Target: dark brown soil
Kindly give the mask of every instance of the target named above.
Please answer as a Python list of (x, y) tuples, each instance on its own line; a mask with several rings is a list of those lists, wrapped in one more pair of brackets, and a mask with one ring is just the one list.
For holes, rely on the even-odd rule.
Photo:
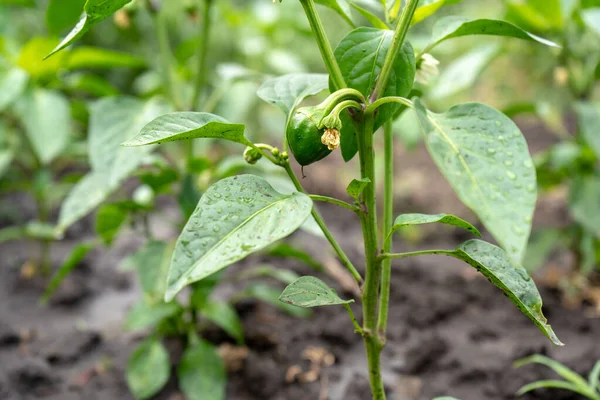
[[(383, 354), (384, 376), (390, 400), (429, 400), (438, 395), (450, 395), (465, 400), (491, 400), (514, 399), (516, 391), (525, 383), (552, 376), (551, 372), (533, 365), (514, 370), (511, 363), (522, 357), (538, 353), (554, 357), (581, 373), (587, 373), (600, 357), (600, 320), (585, 315), (585, 309), (565, 310), (556, 291), (542, 288), (546, 314), (560, 338), (568, 345), (558, 349), (493, 286), (456, 260), (446, 258), (424, 257), (395, 263), (389, 325), (389, 342)], [(118, 271), (119, 261), (141, 243), (132, 233), (121, 237), (114, 248), (94, 251), (68, 279), (48, 307), (38, 304), (43, 282), (20, 279), (20, 266), (37, 250), (34, 244), (25, 242), (0, 244), (0, 399), (103, 400), (131, 399), (124, 380), (124, 370), (128, 355), (140, 338), (121, 331), (124, 315), (140, 296), (135, 276)], [(240, 369), (230, 374), (227, 399), (236, 400), (369, 400), (369, 394), (363, 345), (342, 307), (319, 308), (309, 319), (293, 318), (264, 303), (245, 300), (236, 305), (243, 320), (249, 354)], [(398, 211), (453, 212), (474, 220), (456, 199), (422, 151), (418, 150), (415, 154), (399, 156), (398, 175), (412, 186), (399, 187)], [(344, 248), (358, 266), (361, 259), (360, 229), (353, 215), (324, 206), (323, 213)], [(302, 354), (311, 346), (334, 355), (335, 364), (322, 368), (311, 383), (285, 379), (293, 366), (307, 372), (311, 366)], [(451, 248), (467, 237), (452, 230), (424, 230), (419, 247)], [(57, 265), (73, 245), (91, 234), (91, 224), (84, 220), (68, 238), (54, 247)], [(316, 192), (334, 194), (342, 190), (312, 169), (307, 169), (306, 184)], [(581, 398), (569, 393), (558, 391), (539, 391), (522, 399), (564, 400)], [(301, 233), (293, 237), (316, 254), (328, 248), (314, 237)], [(536, 221), (556, 220), (554, 202), (542, 202)], [(273, 264), (305, 274), (315, 274), (309, 268), (295, 261), (277, 259)], [(156, 398), (172, 400), (181, 399), (174, 381)], [(161, 236), (168, 237), (175, 233), (162, 220), (152, 221)], [(218, 346), (230, 340), (221, 332), (215, 331), (206, 337)], [(264, 261), (258, 257), (235, 266), (228, 272), (232, 276), (250, 263)], [(169, 343), (175, 364), (179, 352), (177, 343)], [(347, 298), (351, 296), (329, 279), (329, 283)], [(232, 293), (238, 285), (231, 283), (222, 293)], [(533, 141), (543, 147), (545, 135)], [(359, 316), (359, 306), (354, 304), (355, 313)]]

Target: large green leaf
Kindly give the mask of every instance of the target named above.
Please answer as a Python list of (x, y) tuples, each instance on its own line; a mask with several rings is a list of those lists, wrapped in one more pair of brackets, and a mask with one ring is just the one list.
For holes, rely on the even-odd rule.
[(537, 197), (536, 172), (524, 137), (514, 122), (495, 109), (479, 103), (468, 103), (455, 106), (443, 114), (435, 114), (426, 110), (418, 98), (415, 105), (428, 150), (440, 170), (454, 189), (463, 203), (473, 210), (496, 239), (511, 255), (517, 263), (522, 261), (531, 228), (531, 223)]
[(589, 176), (585, 177), (581, 177), (575, 180), (572, 185), (569, 206), (572, 217), (589, 231), (600, 238), (600, 179), (595, 176)]
[(435, 223), (440, 223), (455, 226), (466, 230), (476, 235), (481, 237), (480, 232), (474, 226), (460, 218), (453, 215), (441, 213), (443, 214), (428, 215), (426, 214), (403, 214), (397, 217), (392, 228), (392, 234), (404, 226), (413, 225), (417, 225)]
[(522, 266), (513, 262), (507, 253), (499, 247), (480, 240), (471, 240), (464, 243), (454, 251), (450, 255), (466, 262), (483, 274), (489, 281), (502, 290), (515, 305), (555, 344), (561, 346), (563, 345), (551, 328), (542, 312), (542, 300), (534, 282)]
[[(351, 32), (343, 38), (335, 50), (334, 53), (346, 82), (349, 87), (356, 89), (368, 98), (374, 88), (392, 41), (393, 31), (362, 27)], [(406, 97), (410, 94), (414, 81), (416, 69), (414, 50), (409, 42), (405, 42), (395, 62), (388, 85), (385, 89), (383, 96), (397, 96)], [(350, 160), (356, 153), (357, 149), (354, 134), (354, 127), (345, 112), (343, 121), (344, 125), (341, 134), (343, 156), (346, 161)], [(396, 113), (401, 105), (388, 104), (379, 108), (375, 121), (375, 130)]]
[(132, 0), (87, 0), (84, 6), (84, 14), (82, 18), (67, 36), (63, 40), (47, 57), (49, 57), (73, 43), (86, 33), (92, 26), (107, 18), (130, 2)]
[(275, 105), (279, 108), (288, 116), (293, 109), (303, 100), (307, 97), (315, 95), (327, 89), (328, 87), (328, 75), (323, 74), (295, 73), (274, 78), (268, 79), (263, 83), (257, 92), (258, 96), (267, 103)]
[(46, 21), (48, 29), (51, 33), (56, 35), (60, 34), (65, 30), (77, 23), (81, 16), (86, 0), (49, 0), (48, 7), (46, 13)]
[(244, 137), (244, 125), (238, 124), (232, 124), (223, 118), (213, 114), (201, 112), (177, 112), (160, 116), (146, 125), (136, 137), (122, 144), (127, 147), (144, 146), (150, 144), (157, 144), (174, 141), (199, 138), (215, 138), (228, 140), (246, 145), (252, 144)]
[(136, 348), (128, 360), (126, 372), (126, 378), (128, 386), (133, 395), (136, 399), (143, 400), (150, 398), (160, 391), (168, 381), (170, 374), (170, 362), (168, 352), (158, 340), (154, 339), (149, 339)]
[(59, 92), (43, 89), (36, 89), (27, 92), (15, 105), (16, 111), (25, 129), (29, 141), (37, 157), (42, 164), (48, 164), (56, 158), (67, 146), (72, 130), (72, 122), (70, 105), (66, 97)]
[(0, 70), (0, 111), (2, 111), (20, 97), (26, 88), (28, 77), (27, 73), (24, 70), (17, 68), (6, 70)]
[(482, 19), (476, 19), (460, 16), (448, 16), (440, 19), (434, 26), (432, 38), (430, 43), (426, 48), (428, 50), (438, 45), (443, 41), (454, 38), (475, 35), (486, 35), (511, 37), (525, 40), (534, 41), (553, 47), (560, 47), (556, 44), (548, 40), (544, 39), (525, 31), (518, 27), (508, 22), (500, 20)]
[(199, 310), (202, 316), (219, 326), (240, 344), (244, 343), (243, 327), (238, 315), (233, 307), (226, 302), (208, 301), (203, 304)]
[(180, 386), (183, 392), (188, 400), (225, 400), (226, 396), (226, 385), (227, 381), (226, 370), (223, 362), (212, 345), (204, 341), (198, 341), (200, 342), (186, 349), (178, 368), (178, 375)]
[(309, 308), (321, 306), (338, 305), (348, 304), (353, 302), (353, 300), (344, 300), (339, 297), (335, 291), (318, 278), (310, 276), (304, 276), (287, 286), (282, 293), (279, 299), (284, 303), (305, 308)]
[(264, 179), (251, 175), (242, 175), (222, 180), (211, 186), (203, 196), (178, 239), (170, 267), (166, 301), (170, 300), (186, 285), (202, 279), (292, 233), (301, 226), (311, 213), (313, 203), (308, 196), (298, 192), (288, 195), (283, 195), (275, 191)]
[(600, 35), (600, 8), (595, 8), (587, 9), (581, 12), (582, 19), (590, 29)]
[(600, 103), (582, 103), (577, 104), (576, 109), (578, 115), (579, 131), (587, 143), (595, 152), (596, 156), (600, 158), (600, 136), (599, 132), (600, 122)]
[(413, 25), (418, 23), (429, 17), (435, 13), (439, 9), (444, 6), (458, 3), (463, 0), (421, 0), (417, 9), (416, 10), (411, 23)]
[(64, 230), (90, 212), (107, 198), (144, 160), (154, 148), (153, 146), (138, 148), (127, 148), (120, 146), (122, 142), (134, 136), (143, 126), (156, 117), (169, 111), (171, 107), (159, 99), (152, 99), (146, 102), (128, 97), (112, 97), (100, 100), (92, 104), (90, 108), (90, 117), (88, 142), (90, 162), (92, 169), (71, 191), (65, 200), (61, 208), (58, 226), (60, 230)]

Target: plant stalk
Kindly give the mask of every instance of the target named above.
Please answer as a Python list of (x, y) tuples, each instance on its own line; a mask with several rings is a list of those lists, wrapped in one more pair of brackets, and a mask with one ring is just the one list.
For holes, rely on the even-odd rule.
[(395, 61), (403, 45), (414, 14), (419, 4), (419, 0), (408, 0), (408, 1), (404, 8), (399, 21), (396, 27), (392, 42), (383, 65), (375, 87), (371, 95), (371, 101), (375, 101), (382, 96), (387, 86), (392, 73)]
[(376, 331), (376, 327), (378, 315), (378, 304), (381, 279), (381, 262), (378, 258), (379, 245), (377, 235), (377, 220), (373, 139), (374, 120), (372, 115), (365, 115), (358, 125), (358, 132), (357, 132), (361, 174), (361, 178), (370, 180), (363, 193), (362, 202), (363, 211), (360, 218), (363, 232), (365, 250), (366, 268), (365, 282), (362, 293), (363, 311), (363, 324), (364, 338), (368, 359), (369, 377), (373, 400), (386, 400), (381, 373), (380, 357), (382, 346)]
[(300, 2), (303, 7), (312, 30), (317, 40), (317, 43), (331, 80), (335, 90), (339, 90), (346, 87), (345, 81), (335, 57), (330, 43), (327, 37), (321, 20), (317, 12), (315, 4), (313, 0), (300, 0)]
[(177, 101), (171, 74), (171, 50), (169, 42), (168, 30), (166, 18), (163, 8), (154, 13), (154, 20), (159, 50), (160, 71), (163, 85), (167, 97), (176, 108), (178, 108), (178, 101)]
[(191, 103), (192, 110), (200, 110), (200, 99), (206, 80), (206, 67), (208, 55), (208, 50), (210, 42), (210, 36), (212, 19), (211, 15), (213, 0), (203, 0), (203, 17), (199, 24), (200, 29), (199, 32), (198, 62), (194, 88), (194, 92)]
[[(390, 253), (392, 245), (392, 236), (388, 234), (392, 231), (393, 224), (393, 199), (394, 192), (393, 179), (394, 171), (393, 148), (393, 134), (392, 121), (388, 120), (384, 125), (384, 193), (383, 226), (383, 245), (382, 249), (384, 253)], [(387, 327), (391, 281), (391, 259), (387, 258), (382, 261), (382, 275), (380, 301), (377, 331), (381, 342), (385, 344)]]

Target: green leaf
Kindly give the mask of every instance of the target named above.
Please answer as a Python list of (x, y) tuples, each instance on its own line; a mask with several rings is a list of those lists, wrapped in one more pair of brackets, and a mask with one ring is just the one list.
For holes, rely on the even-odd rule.
[(271, 278), (279, 281), (287, 285), (291, 284), (293, 282), (299, 278), (299, 275), (295, 272), (291, 270), (286, 269), (282, 269), (274, 266), (265, 264), (249, 270), (245, 271), (238, 276), (240, 280), (246, 280), (251, 279), (256, 277), (260, 277)]
[(518, 360), (514, 365), (515, 368), (519, 368), (525, 365), (532, 364), (541, 364), (551, 369), (564, 379), (577, 386), (586, 387), (588, 382), (582, 377), (574, 371), (562, 364), (550, 358), (543, 355), (534, 355)]
[(4, 175), (9, 168), (17, 150), (17, 145), (16, 141), (10, 140), (9, 133), (9, 128), (4, 122), (0, 121), (0, 179)]
[(121, 144), (127, 147), (135, 147), (174, 141), (199, 138), (215, 138), (228, 140), (246, 145), (252, 144), (244, 137), (244, 125), (238, 124), (232, 124), (223, 118), (213, 114), (201, 112), (177, 112), (160, 116), (149, 123), (143, 128), (139, 134), (132, 139)]
[(306, 98), (320, 93), (328, 88), (328, 74), (323, 74), (294, 73), (266, 80), (258, 90), (257, 94), (262, 100), (279, 108), (288, 116), (294, 108)]
[(467, 17), (457, 16), (448, 16), (440, 19), (434, 26), (432, 38), (430, 44), (426, 47), (427, 51), (438, 45), (444, 41), (449, 39), (474, 35), (485, 35), (511, 37), (531, 41), (535, 41), (548, 46), (555, 47), (561, 47), (553, 42), (542, 38), (525, 31), (518, 27), (508, 22), (500, 20), (482, 19), (475, 19)]
[(228, 304), (229, 303), (209, 301), (204, 303), (199, 310), (201, 315), (221, 328), (226, 332), (240, 344), (244, 344), (244, 334), (241, 321), (234, 308)]
[(42, 78), (46, 80), (56, 77), (58, 70), (64, 66), (64, 55), (57, 56), (51, 60), (44, 60), (43, 58), (51, 49), (55, 47), (58, 41), (54, 38), (50, 37), (34, 37), (25, 44), (22, 48), (16, 64), (34, 78)]
[(566, 12), (568, 7), (561, 7), (562, 0), (528, 0), (524, 2), (521, 0), (510, 0), (506, 1), (507, 9), (507, 17), (521, 25), (524, 25), (536, 31), (542, 31), (563, 30), (564, 22), (562, 15), (563, 8)]
[(501, 49), (493, 44), (481, 47), (476, 47), (463, 55), (455, 59), (443, 69), (440, 75), (430, 93), (433, 98), (437, 99), (450, 97), (464, 90), (471, 89), (488, 65), (501, 53)]
[(598, 8), (594, 8), (583, 10), (581, 13), (581, 17), (584, 22), (588, 28), (600, 36), (600, 7)]
[(200, 200), (197, 208), (178, 239), (171, 264), (166, 299), (170, 300), (184, 287), (193, 282), (198, 281), (259, 250), (289, 235), (299, 228), (312, 212), (312, 202), (308, 196), (298, 192), (288, 195), (283, 195), (275, 191), (264, 179), (250, 175), (242, 175), (222, 180), (210, 187)]
[(125, 318), (124, 330), (135, 331), (153, 328), (159, 324), (164, 320), (175, 316), (183, 312), (181, 306), (174, 302), (166, 303), (164, 302), (152, 303), (146, 300), (142, 300), (130, 309)]
[(562, 236), (560, 231), (556, 229), (545, 229), (538, 232), (534, 232), (528, 245), (523, 264), (529, 273), (532, 273), (543, 267), (550, 255), (561, 243)]
[(320, 4), (332, 9), (342, 17), (351, 27), (355, 26), (351, 18), (351, 11), (349, 6), (347, 0), (315, 0), (316, 3)]
[(13, 68), (5, 71), (1, 69), (0, 74), (0, 112), (4, 110), (20, 97), (25, 90), (29, 78), (27, 74), (24, 70), (17, 68)]
[(562, 389), (566, 390), (583, 395), (587, 397), (588, 393), (582, 390), (577, 386), (571, 383), (563, 381), (555, 380), (541, 380), (524, 386), (517, 392), (517, 396), (521, 396), (527, 393), (537, 389), (547, 389), (551, 388), (556, 389)]
[(63, 264), (53, 276), (48, 285), (41, 299), (42, 304), (47, 304), (52, 295), (58, 288), (65, 278), (71, 273), (73, 269), (77, 267), (90, 251), (96, 247), (95, 243), (91, 242), (92, 243), (84, 243), (79, 245), (74, 248)]
[(110, 245), (113, 241), (121, 226), (126, 220), (128, 216), (128, 212), (117, 205), (109, 204), (102, 207), (98, 212), (96, 218), (96, 232), (103, 240), (106, 245)]
[(588, 176), (586, 177), (579, 177), (575, 179), (571, 187), (571, 192), (569, 204), (570, 213), (575, 221), (600, 238), (600, 213), (598, 207), (600, 203), (600, 180), (595, 176)]
[(354, 3), (350, 3), (353, 8), (355, 9), (375, 27), (375, 28), (386, 30), (390, 28), (380, 19), (375, 15), (369, 11), (365, 9)]
[(502, 290), (515, 305), (555, 344), (559, 346), (563, 345), (551, 328), (542, 312), (542, 300), (534, 282), (523, 267), (513, 262), (505, 251), (498, 247), (480, 240), (471, 240), (462, 244), (451, 255), (468, 263), (480, 272), (493, 284)]
[(93, 47), (79, 47), (68, 53), (65, 59), (65, 68), (71, 70), (88, 68), (99, 69), (108, 69), (124, 67), (129, 68), (139, 68), (143, 67), (147, 64), (144, 59), (126, 53), (109, 50)]
[(110, 97), (94, 102), (90, 108), (90, 117), (88, 139), (89, 154), (92, 171), (76, 184), (67, 197), (62, 205), (59, 217), (59, 230), (63, 231), (90, 212), (109, 197), (121, 184), (148, 156), (155, 147), (129, 148), (121, 147), (120, 143), (136, 135), (144, 125), (158, 116), (170, 110), (170, 106), (160, 99), (152, 99), (148, 101), (143, 101), (129, 97)]
[[(367, 97), (371, 95), (391, 44), (393, 31), (362, 27), (351, 32), (343, 38), (335, 50), (334, 54), (339, 65), (343, 76), (348, 86), (357, 90)], [(410, 94), (414, 81), (416, 69), (414, 50), (409, 42), (405, 42), (395, 62), (388, 85), (384, 91), (383, 96), (398, 96), (405, 97)], [(354, 128), (344, 112), (343, 127), (341, 135), (343, 157), (348, 162), (356, 153), (357, 149), (354, 136)], [(375, 119), (375, 129), (380, 127), (398, 111), (401, 105), (387, 104), (380, 108)]]
[(440, 223), (455, 226), (466, 230), (480, 237), (482, 236), (479, 231), (473, 225), (466, 221), (453, 215), (441, 213), (441, 214), (432, 215), (420, 214), (404, 214), (397, 217), (392, 228), (392, 234), (402, 227), (410, 225), (416, 225), (434, 223)]
[(272, 305), (295, 317), (306, 318), (312, 314), (310, 310), (284, 303), (279, 300), (281, 293), (281, 289), (262, 283), (257, 284), (252, 284), (245, 289), (243, 293), (247, 297), (256, 299)]
[(588, 381), (591, 388), (594, 389), (600, 390), (600, 361), (598, 361), (590, 373)]
[(437, 397), (432, 400), (460, 400), (454, 397), (445, 396), (443, 397)]
[(362, 194), (367, 185), (370, 183), (370, 179), (366, 178), (362, 179), (353, 179), (346, 189), (347, 193), (353, 198), (358, 200), (359, 198)]
[(199, 341), (199, 343), (186, 349), (178, 368), (178, 375), (180, 386), (183, 392), (188, 400), (225, 400), (226, 396), (226, 387), (227, 379), (225, 367), (223, 362), (212, 345), (204, 341)]
[(72, 122), (70, 105), (68, 99), (59, 92), (45, 89), (36, 89), (27, 92), (15, 105), (16, 112), (25, 129), (25, 132), (36, 155), (42, 164), (46, 165), (53, 161), (67, 147), (72, 130)]
[(600, 103), (586, 103), (580, 102), (575, 107), (578, 117), (579, 127), (579, 131), (586, 142), (593, 150), (598, 158), (600, 158), (600, 136), (598, 133), (598, 128), (600, 125)]
[(130, 2), (132, 0), (87, 0), (84, 6), (84, 15), (82, 18), (72, 30), (54, 50), (45, 57), (47, 58), (53, 55), (59, 51), (65, 48), (77, 40), (82, 36), (94, 25), (107, 18)]
[(86, 0), (50, 0), (46, 12), (46, 21), (49, 31), (53, 34), (60, 34), (65, 30), (77, 23), (83, 11), (83, 8)]
[(458, 3), (462, 0), (421, 0), (417, 9), (416, 10), (412, 20), (411, 25), (414, 25), (420, 22), (434, 14), (439, 9), (444, 6)]
[(149, 241), (146, 245), (141, 248), (135, 253), (124, 260), (121, 266), (122, 270), (128, 270), (135, 269), (145, 297), (153, 301), (162, 301), (166, 288), (166, 282), (173, 245), (159, 241)]
[(158, 393), (168, 381), (170, 374), (170, 362), (168, 353), (160, 341), (153, 339), (149, 339), (136, 348), (128, 360), (126, 371), (126, 380), (129, 388), (135, 398), (141, 400), (147, 399)]
[(415, 105), (428, 150), (440, 170), (454, 189), (463, 203), (473, 210), (496, 239), (510, 254), (520, 264), (524, 254), (531, 228), (531, 224), (537, 196), (535, 169), (524, 137), (514, 122), (493, 108), (479, 103), (468, 103), (455, 106), (443, 114), (435, 114), (427, 111), (418, 98)]
[(281, 242), (277, 243), (268, 249), (268, 255), (276, 257), (289, 258), (298, 260), (304, 263), (312, 268), (317, 271), (323, 271), (323, 267), (319, 261), (317, 260), (306, 251), (300, 248), (294, 246), (289, 243)]
[(304, 276), (287, 286), (284, 290), (279, 299), (283, 302), (292, 305), (305, 308), (310, 308), (319, 306), (340, 305), (352, 303), (355, 300), (344, 300), (339, 297), (334, 289), (329, 288), (325, 283), (317, 278), (310, 276)]

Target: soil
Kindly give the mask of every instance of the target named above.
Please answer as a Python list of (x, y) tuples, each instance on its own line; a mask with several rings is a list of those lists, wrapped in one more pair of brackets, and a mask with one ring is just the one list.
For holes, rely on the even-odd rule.
[[(449, 258), (425, 257), (394, 263), (388, 343), (383, 353), (384, 377), (390, 400), (427, 400), (446, 394), (465, 400), (491, 400), (514, 399), (516, 391), (527, 382), (554, 377), (551, 371), (534, 365), (515, 370), (512, 362), (530, 354), (546, 354), (585, 374), (600, 357), (600, 319), (587, 313), (586, 307), (567, 311), (557, 290), (541, 286), (545, 313), (566, 347), (556, 348), (501, 292), (460, 262)], [(128, 355), (144, 335), (124, 333), (121, 328), (125, 314), (141, 295), (134, 275), (119, 270), (119, 261), (142, 243), (135, 233), (123, 234), (112, 248), (94, 250), (66, 280), (47, 307), (38, 302), (45, 285), (42, 279), (24, 280), (20, 275), (21, 267), (36, 250), (34, 243), (16, 242), (0, 244), (0, 400), (52, 399), (120, 400), (131, 399), (123, 376)], [(250, 299), (235, 304), (244, 324), (247, 356), (239, 367), (229, 375), (228, 400), (366, 400), (370, 398), (362, 343), (342, 307), (316, 308), (309, 319), (294, 318), (266, 304)], [(398, 175), (405, 186), (399, 186), (397, 212), (451, 212), (475, 220), (458, 201), (422, 149), (398, 157)], [(320, 208), (350, 258), (359, 266), (362, 258), (360, 226), (351, 213), (328, 206)], [(468, 237), (451, 229), (434, 228), (421, 231), (416, 245), (407, 240), (401, 251), (419, 247), (452, 248)], [(57, 266), (75, 244), (92, 236), (94, 219), (88, 218), (73, 228), (67, 238), (54, 246), (53, 253)], [(538, 227), (549, 221), (560, 224), (565, 220), (559, 197), (541, 200), (535, 220)], [(344, 189), (331, 182), (332, 176), (317, 176), (313, 168), (305, 170), (305, 184), (314, 192), (338, 196)], [(300, 232), (291, 239), (318, 255), (327, 249), (318, 238)], [(539, 390), (522, 399), (568, 400), (581, 398), (569, 392)], [(170, 215), (151, 221), (155, 231), (168, 238), (176, 234), (166, 221), (176, 219)], [(269, 262), (307, 275), (315, 272), (295, 260), (278, 259)], [(551, 136), (534, 128), (527, 131), (535, 150), (547, 146)], [(156, 398), (162, 400), (184, 399), (173, 380)], [(307, 352), (335, 359), (334, 365), (317, 368), (307, 360)], [(233, 341), (214, 327), (206, 338), (223, 347)], [(268, 260), (258, 255), (230, 268), (229, 277), (254, 263)], [(181, 351), (177, 343), (168, 342), (174, 367)], [(228, 283), (216, 294), (225, 296), (235, 291), (239, 283)], [(346, 298), (353, 296), (334, 280), (325, 279)], [(2, 203), (23, 204), (25, 214), (33, 212), (27, 203), (5, 198)], [(568, 268), (569, 258), (558, 255), (551, 262)], [(328, 163), (339, 168), (340, 162), (334, 157)], [(337, 169), (344, 176), (355, 169)], [(176, 210), (175, 205), (166, 202), (165, 209)], [(359, 307), (354, 303), (355, 314), (359, 315)]]

